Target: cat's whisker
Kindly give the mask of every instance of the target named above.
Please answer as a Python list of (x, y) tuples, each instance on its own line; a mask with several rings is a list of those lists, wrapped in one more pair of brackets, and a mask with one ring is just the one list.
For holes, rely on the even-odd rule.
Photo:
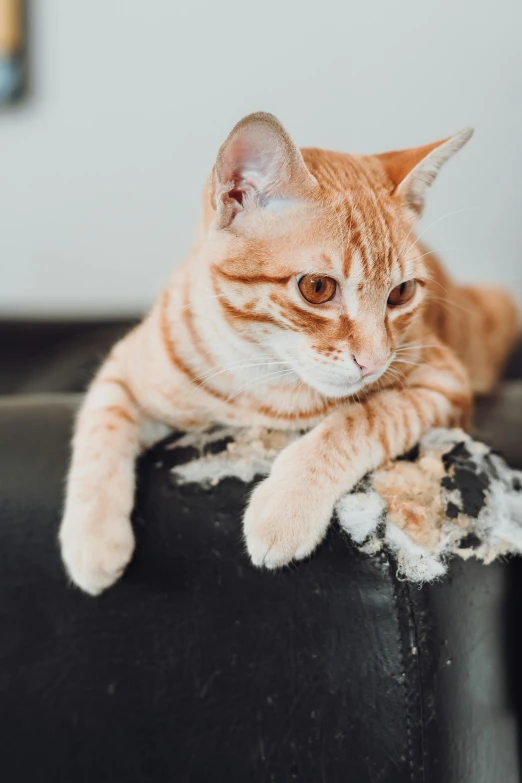
[[(418, 242), (423, 235), (431, 228), (438, 223), (451, 216), (457, 214), (461, 212), (468, 211), (476, 209), (480, 209), (480, 207), (470, 207), (452, 211), (438, 218), (427, 226), (415, 239), (410, 248), (414, 246), (415, 242)], [(411, 227), (408, 233), (402, 243), (397, 255), (400, 257), (404, 249), (406, 242), (411, 235), (417, 225), (414, 223)]]
[[(232, 368), (238, 366), (242, 363), (254, 362), (258, 360), (258, 356), (252, 355), (254, 356), (246, 356), (233, 362), (224, 362), (220, 364), (214, 364), (198, 376), (197, 376), (192, 380), (197, 380), (211, 373), (216, 370), (225, 369), (228, 367)], [(266, 361), (270, 360), (269, 357), (259, 357), (259, 361)], [(225, 352), (224, 352), (215, 357), (220, 359), (225, 358)], [(213, 355), (217, 355), (215, 351)]]
[(406, 380), (406, 376), (402, 373), (396, 368), (389, 367), (387, 371), (393, 380), (397, 383), (401, 384), (401, 387), (404, 388)]
[(437, 224), (450, 217), (460, 213), (479, 210), (484, 209), (484, 207), (478, 206), (473, 207), (463, 208), (448, 213), (440, 217), (427, 226), (416, 238), (416, 242), (420, 240), (422, 236), (424, 236), (427, 231)]
[(448, 290), (438, 281), (433, 278), (435, 277), (428, 275), (430, 274), (424, 274), (423, 279), (431, 284), (432, 283), (439, 286), (445, 294), (448, 294)]
[(295, 374), (295, 370), (292, 369), (288, 370), (280, 370), (269, 374), (260, 380), (259, 380), (245, 384), (238, 389), (231, 395), (227, 398), (227, 402), (236, 397), (240, 393), (248, 389), (249, 390), (268, 381), (271, 381), (284, 376), (292, 374)]
[[(188, 381), (187, 381), (186, 385), (190, 385), (200, 380), (206, 380), (212, 375), (229, 370), (239, 369), (242, 365), (249, 364), (256, 364), (258, 363), (255, 358), (249, 359), (247, 357), (232, 363), (228, 362), (220, 365), (215, 365), (199, 375), (195, 376)], [(265, 360), (259, 360), (259, 365), (272, 360), (267, 359)]]
[[(441, 252), (440, 248), (437, 250), (430, 250), (422, 254), (411, 259), (412, 263), (419, 260), (427, 256), (436, 254), (437, 253)], [(412, 244), (407, 252), (408, 252), (415, 247), (415, 244)]]
[[(242, 370), (242, 369), (256, 367), (261, 367), (285, 364), (289, 366), (289, 362), (279, 361), (270, 361), (266, 362), (252, 363), (243, 364), (226, 368), (205, 376), (199, 384), (195, 384), (197, 389), (211, 379), (226, 372)], [(196, 380), (200, 380), (202, 376), (197, 377), (199, 378), (195, 378), (190, 382), (194, 383)]]
[(472, 315), (472, 310), (458, 303), (453, 300), (439, 297), (429, 294), (430, 301), (436, 302), (442, 305), (448, 310), (452, 309), (450, 308), (456, 309), (461, 311), (467, 315)]
[(403, 346), (399, 346), (395, 351), (397, 353), (402, 353), (406, 351), (414, 350), (418, 351), (424, 349), (437, 348), (441, 347), (439, 343), (428, 344), (426, 343), (409, 343)]
[[(430, 255), (434, 255), (442, 252), (441, 248), (437, 249), (431, 249), (420, 255), (414, 257), (408, 260), (413, 262)], [(411, 252), (417, 249), (417, 238), (415, 237), (409, 246), (404, 252), (404, 256), (408, 257)]]
[(382, 376), (376, 380), (377, 384), (378, 384), (377, 389), (378, 392), (382, 391), (385, 387), (384, 384), (384, 380)]
[(215, 365), (211, 368), (198, 376), (194, 377), (191, 381), (195, 381), (205, 377), (217, 371), (223, 371), (237, 369), (244, 365), (253, 365), (269, 363), (273, 363), (281, 360), (267, 356), (264, 357), (263, 356), (252, 356), (246, 356), (233, 362), (229, 362), (219, 365)]
[(413, 366), (422, 367), (427, 365), (427, 363), (425, 362), (415, 362), (407, 360), (401, 359), (395, 359), (395, 362), (409, 365)]
[[(402, 256), (403, 250), (409, 238), (416, 227), (416, 223), (413, 223), (409, 230), (400, 247), (397, 253), (397, 258), (400, 258)], [(412, 247), (413, 245), (415, 243), (412, 243)], [(411, 249), (411, 245), (410, 248), (408, 249)]]
[(298, 392), (300, 388), (304, 385), (304, 381), (302, 380), (298, 380), (295, 385), (294, 385), (290, 391), (291, 393)]

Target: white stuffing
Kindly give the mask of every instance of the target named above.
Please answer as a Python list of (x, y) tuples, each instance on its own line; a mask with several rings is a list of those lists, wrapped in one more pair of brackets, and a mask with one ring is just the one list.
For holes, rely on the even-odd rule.
[(206, 483), (214, 486), (225, 477), (234, 476), (246, 483), (252, 482), (257, 475), (268, 475), (273, 460), (259, 455), (253, 455), (248, 458), (230, 458), (226, 455), (218, 457), (205, 456), (175, 468), (175, 473), (182, 483)]
[[(193, 482), (214, 485), (226, 477), (234, 476), (246, 483), (250, 483), (257, 476), (265, 476), (269, 474), (273, 461), (281, 449), (295, 439), (296, 434), (283, 432), (272, 432), (262, 428), (241, 429), (221, 428), (217, 431), (188, 433), (172, 445), (172, 448), (191, 446), (201, 452), (200, 457), (175, 468), (174, 473), (181, 483)], [(234, 441), (226, 443), (226, 448), (216, 454), (204, 454), (205, 448), (217, 441), (228, 439), (233, 437)]]
[[(522, 472), (513, 470), (486, 446), (460, 430), (435, 429), (426, 433), (420, 441), (418, 455), (413, 459), (392, 462), (365, 478), (364, 483), (340, 499), (335, 510), (340, 525), (362, 552), (372, 556), (385, 546), (396, 558), (398, 577), (416, 583), (429, 582), (444, 575), (450, 555), (456, 555), (465, 559), (473, 556), (486, 563), (510, 553), (522, 553)], [(235, 477), (248, 484), (258, 476), (267, 476), (277, 453), (299, 435), (260, 428), (239, 430), (231, 428), (221, 428), (210, 432), (191, 432), (164, 447), (170, 449), (192, 447), (200, 455), (172, 469), (178, 482), (215, 485), (226, 477)]]
[(385, 503), (378, 493), (372, 490), (365, 492), (358, 492), (347, 494), (337, 503), (336, 512), (340, 525), (348, 532), (355, 543), (362, 544), (368, 539), (370, 535), (376, 533), (379, 523), (385, 520)]
[(386, 528), (385, 541), (395, 555), (397, 562), (397, 572), (400, 577), (413, 582), (430, 582), (444, 575), (446, 570), (438, 555), (425, 548), (418, 545), (404, 532), (393, 524), (388, 524)]

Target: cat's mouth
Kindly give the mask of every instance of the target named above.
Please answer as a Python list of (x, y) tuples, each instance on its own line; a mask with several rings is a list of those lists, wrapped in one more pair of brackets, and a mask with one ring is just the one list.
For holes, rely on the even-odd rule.
[(304, 381), (328, 398), (339, 399), (351, 397), (359, 392), (363, 389), (375, 383), (388, 369), (394, 357), (390, 356), (389, 360), (380, 368), (375, 372), (364, 377), (344, 376), (333, 376), (329, 374), (327, 377), (321, 377), (318, 373), (314, 373), (313, 377), (305, 378), (301, 372)]

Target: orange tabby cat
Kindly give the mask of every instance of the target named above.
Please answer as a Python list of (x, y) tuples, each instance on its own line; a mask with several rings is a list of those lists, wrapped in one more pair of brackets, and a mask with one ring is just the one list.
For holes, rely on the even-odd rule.
[(371, 156), (357, 156), (314, 149), (299, 150), (274, 116), (258, 113), (241, 120), (221, 147), (205, 194), (199, 239), (190, 258), (175, 271), (169, 285), (146, 319), (113, 349), (89, 389), (77, 421), (60, 538), (64, 562), (72, 581), (90, 594), (100, 593), (119, 577), (133, 554), (134, 539), (129, 519), (134, 500), (135, 460), (140, 451), (172, 429), (204, 428), (215, 422), (309, 431), (280, 453), (268, 478), (255, 488), (243, 520), (246, 543), (253, 564), (274, 568), (310, 554), (325, 534), (336, 501), (369, 471), (410, 449), (428, 427), (468, 424), (473, 391), (489, 391), (496, 380), (517, 333), (517, 312), (508, 294), (490, 288), (464, 288), (453, 285), (412, 233), (427, 190), (440, 168), (472, 135), (468, 129), (446, 140), (414, 149)]

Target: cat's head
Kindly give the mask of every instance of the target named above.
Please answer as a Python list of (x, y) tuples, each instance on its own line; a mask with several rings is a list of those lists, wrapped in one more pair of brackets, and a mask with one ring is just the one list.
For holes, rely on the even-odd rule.
[(206, 246), (214, 289), (223, 315), (235, 333), (246, 340), (264, 346), (269, 353), (288, 363), (302, 380), (329, 398), (348, 396), (377, 380), (389, 367), (397, 347), (406, 340), (424, 299), (427, 269), (412, 232), (415, 220), (422, 211), (425, 193), (440, 168), (472, 135), (469, 129), (445, 140), (419, 148), (373, 156), (356, 156), (315, 149), (298, 149), (275, 116), (260, 113), (247, 116), (233, 129), (219, 151), (210, 182), (211, 213)]

